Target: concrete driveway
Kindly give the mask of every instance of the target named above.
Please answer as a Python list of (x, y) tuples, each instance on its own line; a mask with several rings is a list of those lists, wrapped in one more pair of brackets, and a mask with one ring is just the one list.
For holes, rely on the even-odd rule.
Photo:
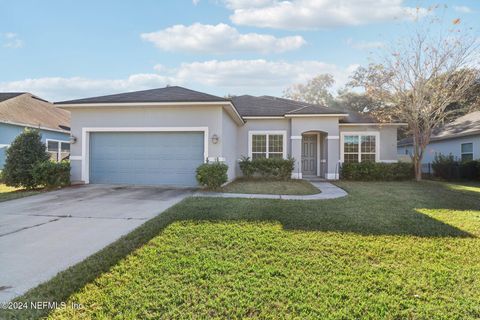
[(143, 187), (100, 185), (86, 185), (73, 187), (15, 200), (0, 202), (0, 304), (24, 293), (29, 289), (51, 278), (59, 272), (81, 261), (173, 205), (192, 194), (192, 190), (155, 187)]

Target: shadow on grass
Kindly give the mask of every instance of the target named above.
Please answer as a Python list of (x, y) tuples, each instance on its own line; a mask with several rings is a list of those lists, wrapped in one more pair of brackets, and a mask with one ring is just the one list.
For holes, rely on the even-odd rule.
[(366, 209), (356, 205), (355, 201), (341, 199), (324, 201), (302, 201), (227, 199), (196, 198), (196, 200), (187, 199), (184, 204), (190, 210), (177, 211), (175, 220), (236, 221), (272, 221), (281, 223), (285, 230), (297, 231), (344, 232), (367, 236), (378, 235), (397, 235), (423, 237), (475, 237), (472, 234), (424, 214), (413, 208), (407, 210), (393, 207), (386, 209), (374, 204), (369, 205)]
[[(440, 184), (416, 183), (405, 183), (339, 183), (339, 186), (347, 190), (350, 195), (346, 198), (331, 200), (306, 201), (264, 200), (209, 198), (188, 198), (83, 261), (58, 274), (50, 280), (29, 291), (14, 301), (39, 301), (64, 302), (73, 294), (105, 272), (133, 251), (139, 248), (156, 236), (171, 223), (179, 220), (232, 221), (279, 221), (286, 230), (327, 231), (355, 233), (361, 235), (396, 235), (426, 237), (473, 237), (472, 234), (418, 212), (416, 208), (468, 210), (480, 210), (480, 201), (475, 198), (463, 196)], [(0, 319), (34, 319), (46, 316), (50, 310), (46, 309), (37, 310), (28, 309), (18, 311), (0, 310)]]

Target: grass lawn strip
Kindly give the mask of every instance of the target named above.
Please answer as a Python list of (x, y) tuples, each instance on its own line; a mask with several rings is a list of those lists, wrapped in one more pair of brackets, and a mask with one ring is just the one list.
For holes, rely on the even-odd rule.
[(0, 202), (16, 199), (25, 197), (37, 194), (41, 192), (42, 191), (36, 190), (29, 190), (29, 191), (19, 188), (9, 187), (4, 184), (0, 184)]
[(238, 179), (225, 186), (218, 192), (248, 194), (265, 194), (288, 195), (311, 195), (320, 193), (322, 191), (319, 190), (308, 181), (295, 179), (285, 181), (283, 180), (268, 180), (257, 178), (253, 179)]

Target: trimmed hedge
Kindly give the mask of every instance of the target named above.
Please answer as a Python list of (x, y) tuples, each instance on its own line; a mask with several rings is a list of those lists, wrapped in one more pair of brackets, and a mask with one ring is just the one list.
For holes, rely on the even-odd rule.
[(67, 161), (58, 162), (48, 161), (43, 161), (45, 162), (40, 162), (34, 165), (32, 172), (33, 178), (37, 186), (43, 186), (47, 188), (54, 188), (66, 186), (70, 185), (70, 163)]
[(448, 180), (464, 179), (467, 180), (480, 180), (480, 160), (476, 160), (466, 161), (462, 162), (454, 158), (453, 154), (445, 155), (441, 154), (437, 154), (433, 162), (432, 163), (432, 167), (435, 178), (436, 177)]
[(414, 173), (413, 165), (409, 163), (386, 163), (364, 162), (359, 163), (344, 163), (341, 168), (340, 175), (341, 179), (347, 180), (364, 181), (396, 181), (413, 179)]
[(245, 157), (243, 156), (239, 162), (239, 166), (243, 174), (243, 176), (248, 177), (248, 178), (253, 176), (254, 175), (256, 171), (256, 167), (249, 157)]
[(227, 173), (228, 169), (228, 165), (220, 162), (214, 162), (212, 163), (205, 163), (199, 166), (196, 170), (196, 178), (200, 185), (205, 186), (209, 189), (217, 189), (223, 185), (228, 179)]
[(239, 163), (240, 168), (244, 176), (247, 177), (260, 176), (265, 178), (286, 180), (291, 178), (291, 175), (294, 169), (294, 164), (295, 160), (292, 158), (285, 159), (279, 158), (262, 158), (251, 160), (247, 157), (242, 157)]

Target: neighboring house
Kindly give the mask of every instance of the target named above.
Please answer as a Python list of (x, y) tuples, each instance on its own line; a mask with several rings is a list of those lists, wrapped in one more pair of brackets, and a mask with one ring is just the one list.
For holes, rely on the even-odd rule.
[(138, 184), (143, 185), (173, 185), (196, 186), (195, 169), (205, 161), (223, 161), (229, 165), (228, 176), (229, 180), (242, 175), (237, 162), (243, 156), (254, 158), (264, 157), (295, 158), (294, 178), (317, 176), (329, 179), (339, 179), (339, 164), (344, 161), (361, 161), (396, 162), (397, 138), (397, 124), (388, 123), (380, 124), (353, 114), (315, 105), (269, 96), (256, 97), (245, 95), (227, 99), (175, 86), (164, 88), (60, 102), (55, 105), (71, 112), (72, 139), (77, 139), (71, 147), (72, 180), (88, 183)]
[[(464, 161), (476, 159), (480, 159), (480, 111), (476, 111), (465, 115), (435, 130), (431, 137), (430, 143), (426, 146), (422, 163), (427, 164), (433, 162), (436, 154), (440, 154), (447, 155), (452, 154), (456, 159)], [(398, 141), (398, 156), (409, 156), (413, 154), (413, 142), (412, 138), (406, 138)]]
[(58, 160), (69, 156), (69, 142), (70, 130), (69, 126), (70, 116), (68, 111), (56, 108), (51, 103), (26, 92), (20, 92), (18, 93), (0, 93), (0, 171), (3, 167), (5, 162), (6, 150), (14, 139), (27, 128), (34, 128), (39, 130), (42, 136), (42, 141), (47, 145), (47, 149), (54, 159)]

